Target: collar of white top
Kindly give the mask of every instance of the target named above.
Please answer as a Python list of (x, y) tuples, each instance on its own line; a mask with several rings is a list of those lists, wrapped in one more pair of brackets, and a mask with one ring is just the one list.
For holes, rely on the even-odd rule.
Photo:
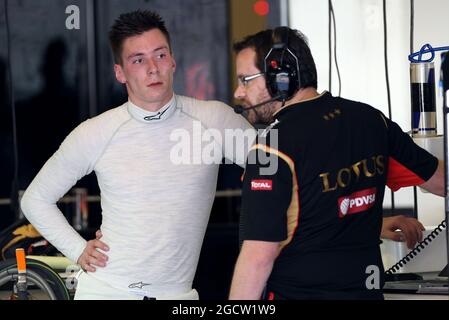
[(164, 121), (172, 115), (176, 108), (175, 109), (176, 101), (174, 93), (169, 102), (165, 105), (155, 112), (151, 112), (144, 109), (134, 104), (128, 99), (128, 110), (132, 117), (141, 122), (148, 123), (154, 123)]

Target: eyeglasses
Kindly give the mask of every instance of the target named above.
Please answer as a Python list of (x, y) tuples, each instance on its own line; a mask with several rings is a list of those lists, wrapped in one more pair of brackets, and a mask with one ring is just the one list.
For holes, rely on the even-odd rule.
[(259, 77), (264, 75), (264, 72), (260, 72), (252, 75), (244, 76), (239, 76), (238, 79), (238, 84), (243, 86), (246, 87), (250, 81), (255, 79)]

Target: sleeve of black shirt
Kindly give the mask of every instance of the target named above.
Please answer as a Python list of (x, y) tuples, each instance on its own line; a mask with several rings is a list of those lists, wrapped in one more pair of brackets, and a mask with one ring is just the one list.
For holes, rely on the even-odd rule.
[(387, 125), (389, 149), (388, 170), (387, 184), (394, 192), (402, 187), (413, 186), (419, 185), (430, 179), (437, 169), (438, 163), (438, 159), (427, 151), (418, 146), (408, 134), (404, 133), (400, 127), (394, 122), (384, 117)]
[[(243, 183), (241, 221), (240, 240), (281, 241), (287, 239), (287, 212), (292, 200), (292, 192), (297, 192), (292, 190), (296, 177), (293, 176), (292, 171), (293, 162), (287, 155), (276, 149), (268, 147), (265, 145), (256, 145), (251, 151), (248, 157)], [(273, 172), (264, 172), (265, 169)]]

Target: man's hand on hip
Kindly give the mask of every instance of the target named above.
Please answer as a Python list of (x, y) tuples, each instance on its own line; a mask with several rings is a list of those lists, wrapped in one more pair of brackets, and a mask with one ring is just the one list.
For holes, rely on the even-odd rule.
[(108, 251), (109, 247), (103, 242), (99, 240), (102, 236), (100, 229), (96, 233), (96, 239), (88, 241), (84, 250), (80, 257), (79, 257), (77, 262), (81, 267), (84, 270), (88, 272), (95, 272), (97, 267), (105, 267), (108, 259), (108, 256), (104, 254), (97, 249), (104, 251)]

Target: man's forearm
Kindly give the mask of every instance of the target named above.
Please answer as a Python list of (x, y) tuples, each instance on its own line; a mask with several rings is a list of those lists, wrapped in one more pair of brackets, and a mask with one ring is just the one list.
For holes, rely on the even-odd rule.
[(56, 205), (53, 205), (45, 201), (34, 198), (27, 190), (22, 199), (21, 205), (24, 213), (29, 222), (35, 227), (44, 238), (52, 244), (67, 257), (75, 262), (76, 262), (83, 250), (86, 244), (86, 242), (70, 225)]
[(269, 276), (272, 270), (275, 257), (268, 249), (265, 253), (262, 249), (262, 255), (253, 248), (244, 245), (237, 261), (231, 286), (231, 289), (229, 299), (234, 300), (256, 300), (260, 299)]
[(444, 197), (445, 196), (445, 192), (444, 185), (445, 187), (444, 174), (444, 162), (441, 160), (439, 160), (437, 169), (431, 178), (419, 186), (426, 190), (434, 194)]
[(84, 249), (86, 242), (73, 228), (68, 222), (57, 206), (56, 203), (74, 184), (80, 174), (71, 172), (77, 169), (72, 167), (67, 169), (70, 164), (65, 161), (65, 157), (57, 152), (46, 163), (33, 180), (26, 190), (21, 200), (21, 208), (25, 216), (28, 220), (39, 232), (42, 236), (66, 256), (75, 262)]

